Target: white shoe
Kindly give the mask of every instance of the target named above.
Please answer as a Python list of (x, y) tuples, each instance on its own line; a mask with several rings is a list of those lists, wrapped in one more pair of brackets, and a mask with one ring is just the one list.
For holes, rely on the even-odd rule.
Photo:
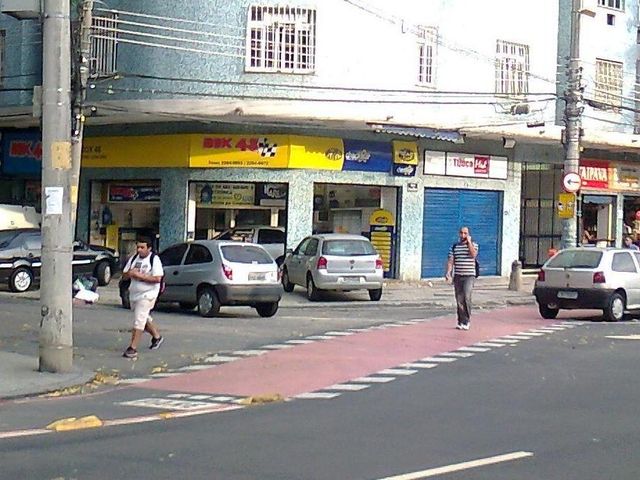
[(469, 323), (465, 324), (462, 324), (461, 326), (462, 330), (469, 330), (470, 328), (470, 327)]
[(461, 330), (465, 329), (464, 328), (464, 326), (462, 324), (458, 323), (456, 327), (456, 329)]

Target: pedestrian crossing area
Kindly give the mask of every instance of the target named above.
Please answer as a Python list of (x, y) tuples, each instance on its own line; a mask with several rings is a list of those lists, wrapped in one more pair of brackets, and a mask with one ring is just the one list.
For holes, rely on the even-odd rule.
[[(326, 400), (358, 392), (418, 374), (424, 374), (435, 369), (440, 369), (457, 362), (472, 361), (475, 356), (506, 347), (513, 347), (524, 341), (537, 339), (583, 325), (585, 322), (572, 321), (555, 323), (548, 326), (530, 329), (493, 338), (403, 363), (396, 366), (381, 369), (363, 376), (327, 386), (317, 390), (299, 393), (283, 399), (287, 401), (298, 400)], [(330, 331), (320, 335), (311, 335), (304, 338), (286, 341), (279, 344), (270, 344), (259, 348), (220, 353), (203, 358), (199, 364), (185, 366), (174, 370), (155, 373), (148, 377), (125, 379), (119, 384), (138, 385), (153, 379), (177, 376), (193, 373), (291, 348), (302, 348), (316, 342), (324, 342), (364, 332), (412, 325), (425, 321), (416, 319), (365, 328), (356, 328), (343, 331)], [(248, 405), (246, 397), (227, 395), (222, 392), (218, 395), (208, 395), (196, 393), (163, 393), (158, 396), (150, 396), (118, 403), (123, 406), (149, 408), (173, 411), (196, 411), (202, 409), (223, 409), (233, 406), (240, 408)]]

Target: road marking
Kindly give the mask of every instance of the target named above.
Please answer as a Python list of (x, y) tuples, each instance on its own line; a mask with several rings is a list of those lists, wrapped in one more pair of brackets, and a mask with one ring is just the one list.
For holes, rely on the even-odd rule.
[(183, 393), (177, 393), (175, 394), (171, 394), (167, 395), (167, 398), (178, 399), (184, 398), (188, 398), (191, 394)]
[(195, 410), (205, 408), (218, 407), (223, 405), (210, 402), (194, 401), (165, 398), (142, 398), (142, 399), (120, 402), (119, 405), (136, 407), (140, 407), (175, 410)]
[(197, 401), (204, 400), (211, 400), (212, 396), (210, 395), (191, 395), (187, 397), (191, 400), (195, 400)]
[(159, 372), (161, 373), (156, 373), (149, 375), (153, 378), (166, 378), (178, 376), (182, 375), (181, 373), (173, 372)]
[(192, 365), (188, 366), (182, 367), (177, 370), (181, 371), (196, 371), (208, 369), (213, 368), (209, 365)]
[(402, 367), (415, 368), (424, 369), (428, 369), (433, 368), (437, 366), (437, 364), (429, 363), (406, 363), (401, 365)]
[(553, 331), (542, 329), (533, 329), (526, 332), (529, 334), (533, 332), (533, 333), (537, 333), (544, 334), (552, 333)]
[(302, 399), (329, 399), (337, 397), (341, 395), (341, 393), (318, 392), (308, 392), (310, 393), (305, 393), (297, 395), (293, 398)]
[(520, 451), (511, 453), (465, 462), (430, 469), (421, 471), (383, 478), (378, 480), (417, 480), (469, 469), (517, 460), (533, 456), (533, 452)]
[(552, 326), (546, 327), (539, 329), (542, 331), (562, 331), (568, 328), (574, 328), (571, 326), (566, 325), (561, 327), (559, 326)]
[(531, 336), (523, 335), (507, 335), (500, 338), (507, 339), (524, 340), (528, 340), (532, 338)]
[(392, 381), (395, 380), (395, 377), (360, 377), (349, 381), (353, 382), (364, 383), (387, 383)]
[(457, 351), (464, 352), (479, 352), (477, 353), (483, 352), (490, 351), (490, 348), (470, 347), (462, 347), (457, 349)]
[(151, 379), (147, 378), (130, 378), (128, 379), (123, 379), (118, 382), (120, 384), (125, 385), (130, 384), (130, 385), (143, 383), (147, 382)]
[(481, 347), (487, 347), (496, 348), (503, 347), (506, 345), (502, 343), (483, 342), (480, 342), (475, 344), (475, 345)]
[(469, 352), (459, 352), (455, 351), (453, 352), (449, 352), (441, 353), (442, 356), (447, 357), (466, 358), (471, 357), (475, 355), (475, 353)]
[(350, 391), (358, 391), (363, 390), (370, 387), (368, 386), (370, 385), (362, 384), (336, 384), (326, 388), (325, 390), (329, 390)]
[(526, 331), (528, 332), (523, 332), (523, 335), (531, 336), (536, 337), (544, 336), (545, 334), (546, 333), (542, 332)]
[(312, 335), (314, 336), (310, 336), (306, 337), (306, 339), (313, 340), (326, 340), (333, 339), (333, 337), (332, 336), (324, 335)]
[(236, 351), (232, 352), (236, 355), (239, 355), (244, 357), (249, 356), (258, 356), (267, 353), (267, 351), (265, 350), (242, 350), (240, 351)]
[(261, 348), (275, 350), (290, 348), (294, 347), (292, 346), (294, 345), (280, 344), (274, 344), (270, 345), (266, 345)]
[(416, 371), (418, 370), (402, 369), (385, 369), (375, 373), (382, 375), (398, 375), (405, 376), (412, 375), (418, 372)]
[(605, 338), (613, 339), (626, 340), (640, 340), (640, 335), (612, 335), (610, 336), (606, 336)]
[(326, 332), (325, 335), (340, 336), (349, 336), (354, 334), (355, 333), (351, 332), (333, 331), (329, 331), (331, 332)]
[(498, 339), (493, 339), (492, 342), (504, 343), (509, 344), (515, 344), (519, 343), (519, 340), (514, 339), (502, 338), (496, 338)]
[(421, 362), (432, 363), (446, 363), (453, 362), (457, 360), (457, 358), (449, 357), (428, 357), (420, 359)]
[(314, 343), (314, 341), (310, 340), (290, 340), (286, 341), (287, 344), (296, 345), (300, 345)]
[(234, 361), (238, 360), (238, 357), (234, 357), (218, 355), (212, 355), (214, 356), (206, 357), (204, 360), (205, 362), (210, 363), (225, 363)]

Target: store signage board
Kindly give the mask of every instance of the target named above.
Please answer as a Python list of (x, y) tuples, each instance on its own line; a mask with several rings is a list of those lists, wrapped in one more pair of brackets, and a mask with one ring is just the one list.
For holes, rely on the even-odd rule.
[(581, 187), (595, 189), (609, 189), (609, 163), (604, 161), (590, 160), (581, 160), (579, 167), (579, 174), (582, 180), (582, 184)]
[(233, 206), (247, 206), (255, 204), (255, 184), (243, 183), (217, 183), (200, 183), (196, 184), (196, 196), (198, 205)]
[(25, 131), (7, 132), (2, 135), (2, 171), (7, 174), (14, 175), (25, 175), (31, 177), (40, 176), (42, 167), (42, 145), (40, 132), (31, 130)]
[(499, 157), (487, 155), (444, 152), (424, 151), (424, 174), (431, 175), (457, 176), (464, 177), (492, 179), (507, 179), (508, 171), (508, 161), (506, 157)]
[(152, 185), (124, 185), (110, 184), (108, 198), (109, 202), (142, 202), (146, 203), (151, 202), (160, 202), (160, 186)]
[(573, 172), (568, 172), (570, 173), (565, 174), (563, 178), (563, 185), (564, 189), (568, 192), (573, 193), (577, 192), (580, 188), (582, 184), (582, 179), (577, 173)]
[(393, 156), (391, 143), (385, 142), (379, 142), (345, 139), (344, 144), (345, 156), (342, 169), (345, 171), (361, 171), (389, 173)]

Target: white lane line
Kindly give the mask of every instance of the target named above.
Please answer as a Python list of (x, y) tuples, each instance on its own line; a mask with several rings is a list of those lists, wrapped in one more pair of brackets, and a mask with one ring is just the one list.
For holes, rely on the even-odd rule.
[(234, 357), (218, 355), (214, 355), (214, 356), (207, 357), (203, 360), (208, 363), (225, 363), (235, 361), (239, 359), (238, 357)]
[(456, 361), (458, 359), (451, 357), (428, 357), (420, 359), (421, 362), (432, 363), (447, 363)]
[(402, 369), (385, 369), (375, 373), (382, 375), (398, 375), (405, 376), (412, 375), (418, 372), (416, 371), (418, 370)]
[(485, 347), (496, 348), (503, 347), (506, 345), (502, 343), (484, 342), (480, 342), (473, 345), (475, 345), (481, 347)]
[(558, 328), (562, 327), (563, 328), (575, 328), (576, 325), (569, 323), (560, 323), (558, 324), (554, 324), (549, 327), (550, 328), (558, 327)]
[(354, 334), (354, 332), (335, 331), (329, 331), (331, 332), (326, 332), (325, 335), (338, 336), (349, 336)]
[(429, 363), (406, 363), (401, 365), (402, 367), (413, 368), (424, 369), (428, 369), (433, 368), (437, 366), (437, 364)]
[(267, 351), (265, 350), (243, 350), (239, 351), (233, 351), (234, 355), (237, 355), (245, 357), (250, 356), (258, 356), (267, 353)]
[(627, 340), (640, 340), (640, 335), (636, 335), (632, 334), (630, 335), (614, 335), (606, 336), (604, 337), (610, 339)]
[(341, 395), (341, 393), (318, 392), (308, 392), (310, 393), (305, 393), (297, 395), (293, 398), (302, 399), (329, 399), (337, 397)]
[(143, 383), (149, 381), (149, 378), (128, 378), (130, 379), (125, 379), (121, 380), (117, 383), (124, 385), (130, 384), (130, 385)]
[(387, 383), (392, 381), (395, 380), (395, 377), (370, 377), (366, 376), (368, 377), (360, 377), (349, 381), (352, 381), (350, 382), (365, 383)]
[(27, 436), (32, 436), (46, 434), (50, 433), (54, 433), (54, 430), (42, 429), (34, 429), (30, 430), (22, 430), (16, 431), (0, 432), (0, 440), (5, 439), (15, 438)]
[(225, 396), (216, 396), (211, 398), (211, 400), (219, 402), (227, 402), (232, 401), (236, 399), (235, 397)]
[(176, 399), (186, 398), (191, 396), (191, 394), (183, 393), (177, 393), (175, 394), (170, 394), (166, 396), (167, 398)]
[(151, 377), (154, 378), (166, 378), (178, 376), (182, 375), (182, 373), (172, 372), (163, 372), (159, 373), (151, 374)]
[(528, 331), (521, 333), (524, 335), (536, 337), (544, 336), (546, 334), (543, 332), (538, 332)]
[(333, 338), (332, 336), (324, 335), (313, 335), (315, 336), (310, 336), (306, 337), (306, 339), (313, 340), (328, 340)]
[(289, 340), (285, 342), (288, 344), (296, 345), (300, 345), (314, 343), (314, 341), (310, 340)]
[(524, 340), (528, 340), (532, 338), (531, 336), (523, 335), (517, 334), (519, 335), (507, 335), (500, 338), (507, 339)]
[(378, 480), (417, 480), (460, 471), (501, 463), (523, 459), (534, 455), (532, 452), (520, 451), (511, 453), (449, 465), (416, 472), (383, 478)]
[(441, 353), (440, 355), (445, 357), (449, 357), (466, 358), (471, 357), (475, 355), (475, 353), (469, 352), (459, 352), (453, 351), (455, 352), (451, 352)]
[(418, 323), (422, 322), (422, 320), (407, 320), (403, 321), (397, 322), (398, 324), (403, 325), (414, 325)]
[(406, 326), (398, 323), (386, 323), (379, 326), (382, 328), (389, 328), (387, 327), (396, 328), (400, 328)]
[(211, 365), (192, 365), (188, 366), (182, 367), (177, 370), (181, 371), (195, 371), (208, 369), (212, 368)]
[(325, 390), (351, 391), (358, 391), (363, 390), (367, 388), (371, 385), (361, 384), (336, 384), (329, 387), (325, 388)]
[(457, 351), (464, 352), (474, 352), (479, 353), (483, 352), (490, 351), (490, 348), (472, 347), (461, 347), (457, 349)]
[(266, 345), (262, 347), (263, 349), (276, 350), (290, 348), (294, 347), (292, 346), (294, 345), (280, 344), (273, 344), (269, 345)]
[(504, 343), (509, 344), (514, 344), (519, 343), (519, 340), (513, 339), (499, 338), (495, 338), (497, 339), (492, 339), (492, 342)]
[(536, 333), (547, 334), (553, 332), (549, 330), (539, 329), (532, 329), (527, 332), (529, 335), (531, 332)]
[(571, 327), (565, 326), (560, 327), (558, 326), (548, 326), (550, 327), (545, 327), (540, 329), (540, 330), (553, 331), (562, 331), (568, 328), (572, 328)]
[(189, 400), (209, 400), (213, 397), (210, 395), (191, 395), (187, 398), (189, 398)]

